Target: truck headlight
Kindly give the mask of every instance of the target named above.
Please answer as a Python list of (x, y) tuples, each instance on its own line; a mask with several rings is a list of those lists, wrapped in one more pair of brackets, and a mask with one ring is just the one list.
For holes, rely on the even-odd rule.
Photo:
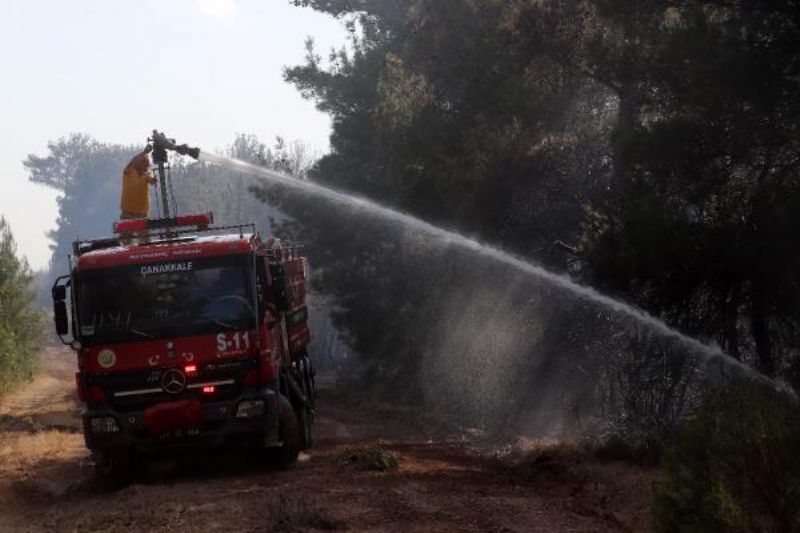
[(93, 433), (114, 433), (120, 430), (115, 418), (109, 416), (107, 417), (97, 417), (90, 420), (91, 429)]
[(263, 415), (265, 410), (264, 400), (246, 400), (239, 403), (236, 414), (236, 418), (248, 418)]

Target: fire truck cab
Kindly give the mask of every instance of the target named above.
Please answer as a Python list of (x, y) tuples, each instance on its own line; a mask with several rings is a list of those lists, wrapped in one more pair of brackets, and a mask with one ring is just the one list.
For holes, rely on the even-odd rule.
[(262, 447), (282, 465), (291, 465), (300, 451), (312, 446), (314, 429), (314, 374), (307, 350), (306, 263), (302, 248), (260, 238), (253, 224), (214, 228), (211, 214), (152, 220), (128, 220), (115, 223), (116, 238), (74, 242), (70, 273), (56, 280), (52, 290), (57, 334), (77, 353), (76, 385), (83, 406), (82, 417), (85, 440), (101, 472), (115, 475), (128, 469), (132, 459), (170, 448), (205, 445)]

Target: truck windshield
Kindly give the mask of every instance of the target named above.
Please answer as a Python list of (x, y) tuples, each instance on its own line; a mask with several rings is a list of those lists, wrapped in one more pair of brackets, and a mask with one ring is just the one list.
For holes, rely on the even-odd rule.
[(250, 328), (254, 322), (251, 276), (251, 258), (245, 255), (186, 260), (83, 271), (75, 277), (80, 337), (89, 342), (109, 342), (142, 338), (195, 334), (231, 328)]

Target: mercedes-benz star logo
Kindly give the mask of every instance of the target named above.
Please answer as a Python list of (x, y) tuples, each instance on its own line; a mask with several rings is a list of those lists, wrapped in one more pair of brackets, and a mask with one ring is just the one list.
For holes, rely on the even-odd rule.
[(186, 382), (185, 375), (179, 369), (171, 369), (164, 372), (161, 377), (161, 385), (164, 391), (171, 394), (178, 394), (184, 390)]

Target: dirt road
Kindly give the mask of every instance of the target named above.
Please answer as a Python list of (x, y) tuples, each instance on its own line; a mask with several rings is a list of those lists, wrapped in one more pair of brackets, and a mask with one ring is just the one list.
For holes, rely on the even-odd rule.
[[(73, 385), (73, 355), (66, 350), (51, 348), (43, 354), (43, 370), (34, 382), (0, 403), (0, 531), (307, 531), (330, 530), (375, 531), (623, 531), (648, 530), (647, 496), (654, 479), (654, 471), (628, 465), (582, 461), (579, 469), (568, 468), (548, 456), (540, 457), (532, 469), (512, 468), (488, 454), (475, 452), (464, 439), (451, 437), (408, 414), (368, 409), (321, 394), (318, 421), (318, 445), (289, 472), (253, 466), (251, 458), (215, 452), (153, 464), (137, 483), (113, 488), (97, 480), (83, 443)], [(398, 460), (396, 470), (365, 469), (363, 458), (375, 450), (383, 450)]]

